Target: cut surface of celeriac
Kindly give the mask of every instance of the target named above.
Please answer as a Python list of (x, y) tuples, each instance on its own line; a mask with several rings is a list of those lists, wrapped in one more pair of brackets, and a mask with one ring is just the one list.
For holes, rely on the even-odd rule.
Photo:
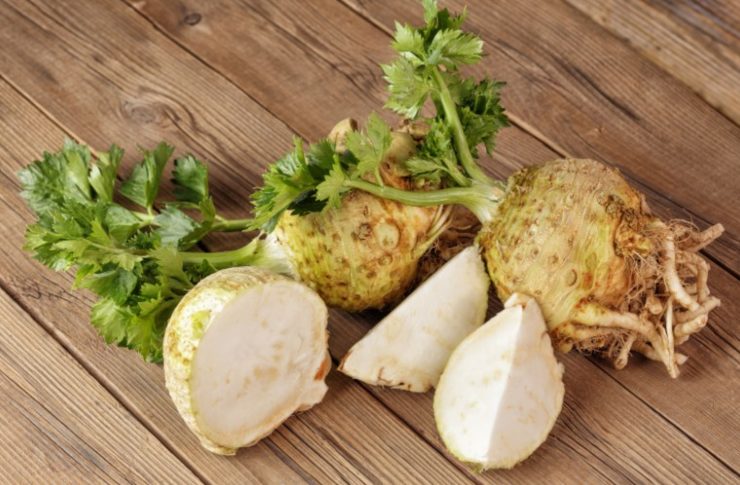
[(477, 247), (473, 246), (465, 249), (449, 261), (423, 283), (362, 339), (356, 343), (344, 357), (339, 367), (340, 371), (354, 378), (373, 385), (382, 385), (417, 392), (424, 392), (435, 386), (451, 353), (460, 342), (483, 323), (487, 309), (489, 281)]
[(437, 388), (434, 400), (434, 413), (438, 430), (446, 446), (456, 457), (481, 469), (512, 467), (529, 456), (545, 441), (561, 410), (564, 395), (563, 368), (556, 360), (543, 317), (536, 301), (520, 294), (513, 294), (503, 310), (466, 338), (451, 355)]
[(296, 411), (306, 409), (321, 401), (327, 389), (324, 379), (330, 366), (327, 342), (327, 308), (317, 294), (304, 285), (258, 268), (245, 267), (222, 270), (204, 279), (185, 296), (174, 311), (167, 328), (164, 343), (164, 365), (167, 388), (180, 414), (205, 447), (216, 454), (234, 454), (237, 448), (252, 445), (271, 432)]

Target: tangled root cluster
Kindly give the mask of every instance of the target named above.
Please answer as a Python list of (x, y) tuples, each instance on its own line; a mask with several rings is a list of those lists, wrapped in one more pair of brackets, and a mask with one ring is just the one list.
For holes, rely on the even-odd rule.
[(615, 368), (620, 369), (626, 366), (630, 351), (634, 350), (650, 359), (662, 362), (672, 377), (677, 377), (679, 373), (678, 366), (686, 361), (687, 357), (675, 350), (677, 346), (687, 341), (691, 335), (699, 331), (706, 325), (710, 312), (720, 305), (720, 300), (711, 295), (707, 284), (709, 265), (698, 252), (722, 234), (723, 228), (719, 223), (701, 232), (685, 221), (671, 221), (667, 223), (657, 221), (647, 235), (658, 250), (647, 256), (638, 253), (625, 255), (630, 264), (632, 286), (620, 310), (603, 316), (603, 327), (596, 322), (576, 328), (574, 347), (583, 352), (599, 354), (613, 362)]

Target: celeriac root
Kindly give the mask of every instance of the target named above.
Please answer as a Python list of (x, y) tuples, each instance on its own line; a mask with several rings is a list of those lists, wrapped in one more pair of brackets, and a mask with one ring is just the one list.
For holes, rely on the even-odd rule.
[[(655, 361), (662, 362), (662, 360), (652, 347), (644, 341), (635, 341), (631, 349), (640, 353), (647, 358)], [(675, 353), (676, 364), (681, 365), (687, 361), (688, 357), (684, 354), (679, 353)]]
[(676, 235), (681, 241), (681, 246), (682, 250), (688, 253), (695, 253), (707, 246), (716, 239), (723, 233), (724, 229), (721, 224), (716, 224), (703, 231), (697, 231), (691, 226), (679, 222), (674, 225), (678, 227), (674, 231)]
[(673, 221), (669, 224), (657, 223), (650, 237), (661, 250), (656, 254), (650, 255), (638, 254), (630, 255), (632, 266), (633, 288), (627, 301), (619, 311), (605, 308), (597, 303), (584, 304), (576, 318), (576, 326), (569, 331), (573, 346), (582, 351), (600, 354), (610, 360), (617, 369), (623, 368), (627, 363), (630, 351), (634, 350), (650, 359), (662, 362), (672, 377), (678, 377), (679, 371), (678, 366), (687, 361), (687, 356), (676, 352), (675, 347), (687, 341), (690, 336), (703, 328), (708, 320), (708, 314), (720, 304), (719, 299), (711, 296), (707, 285), (709, 265), (697, 252), (722, 234), (724, 228), (719, 224), (700, 232), (688, 224), (680, 221)]
[(691, 310), (693, 310), (699, 306), (695, 298), (688, 294), (682, 283), (678, 273), (675, 246), (672, 233), (665, 238), (663, 250), (664, 252), (664, 269), (663, 278), (669, 292), (676, 301)]
[(500, 297), (505, 300), (514, 292), (529, 294), (538, 300), (543, 310), (554, 346), (565, 351), (575, 349), (605, 357), (619, 367), (626, 365), (631, 349), (663, 362), (671, 376), (678, 376), (678, 365), (685, 358), (676, 352), (676, 347), (704, 326), (708, 314), (720, 302), (711, 296), (707, 283), (709, 266), (698, 252), (723, 232), (720, 224), (701, 231), (686, 221), (675, 220), (664, 222), (652, 213), (644, 197), (632, 188), (618, 171), (593, 160), (562, 159), (523, 169), (509, 178), (505, 195), (498, 204), (491, 219), (485, 223), (478, 241), (484, 253), (488, 271)]
[(621, 342), (621, 348), (615, 353), (614, 366), (617, 369), (623, 369), (626, 365), (628, 361), (629, 357), (629, 352), (637, 337), (637, 334), (634, 332), (628, 332), (626, 338)]

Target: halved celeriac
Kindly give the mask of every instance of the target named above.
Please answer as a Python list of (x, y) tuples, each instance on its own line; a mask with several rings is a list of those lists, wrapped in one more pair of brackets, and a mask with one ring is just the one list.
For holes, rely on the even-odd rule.
[(237, 448), (252, 445), (270, 433), (296, 411), (307, 409), (321, 401), (327, 390), (324, 379), (330, 367), (327, 326), (327, 308), (317, 294), (303, 284), (258, 268), (242, 267), (219, 271), (198, 283), (179, 303), (169, 322), (164, 339), (164, 365), (167, 388), (181, 416), (207, 449), (218, 454), (234, 454)]

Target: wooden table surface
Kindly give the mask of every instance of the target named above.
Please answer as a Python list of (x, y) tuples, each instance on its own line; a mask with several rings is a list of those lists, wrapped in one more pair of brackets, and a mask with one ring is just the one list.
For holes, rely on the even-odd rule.
[[(500, 135), (495, 156), (486, 162), (493, 174), (503, 177), (519, 167), (566, 155), (596, 158), (619, 167), (661, 216), (689, 219), (701, 228), (720, 221), (728, 231), (704, 253), (711, 263), (710, 288), (723, 301), (707, 328), (681, 348), (689, 357), (678, 380), (670, 380), (661, 365), (636, 358), (623, 372), (578, 354), (564, 355), (566, 392), (565, 407), (548, 441), (525, 463), (511, 471), (474, 474), (450, 456), (441, 444), (432, 420), (431, 397), (365, 386), (333, 371), (328, 379), (330, 391), (322, 405), (292, 418), (261, 443), (228, 459), (205, 452), (184, 425), (165, 391), (162, 368), (144, 362), (133, 352), (106, 346), (88, 322), (90, 295), (70, 290), (71, 275), (53, 273), (35, 262), (21, 249), (24, 227), (33, 218), (19, 197), (16, 171), (47, 149), (57, 149), (66, 135), (101, 149), (115, 141), (127, 149), (132, 164), (137, 145), (152, 146), (162, 138), (209, 161), (217, 204), (227, 216), (244, 217), (249, 209), (246, 201), (263, 167), (289, 149), (293, 133), (310, 140), (323, 136), (341, 117), (363, 118), (383, 105), (386, 90), (377, 64), (391, 58), (389, 39), (394, 19), (418, 22), (422, 14), (416, 2), (391, 0), (208, 0), (147, 1), (143, 0), (0, 0), (0, 211), (2, 250), (0, 257), (0, 482), (278, 483), (461, 483), (599, 483), (604, 482), (737, 483), (740, 466), (740, 283), (740, 2), (729, 0), (660, 0), (470, 1), (470, 27), (484, 38), (488, 54), (479, 70), (508, 82), (503, 98), (513, 124)], [(331, 354), (335, 361), (378, 320), (378, 314), (331, 313)], [(210, 240), (208, 249), (235, 247), (244, 236)], [(464, 1), (442, 2), (458, 10)]]

